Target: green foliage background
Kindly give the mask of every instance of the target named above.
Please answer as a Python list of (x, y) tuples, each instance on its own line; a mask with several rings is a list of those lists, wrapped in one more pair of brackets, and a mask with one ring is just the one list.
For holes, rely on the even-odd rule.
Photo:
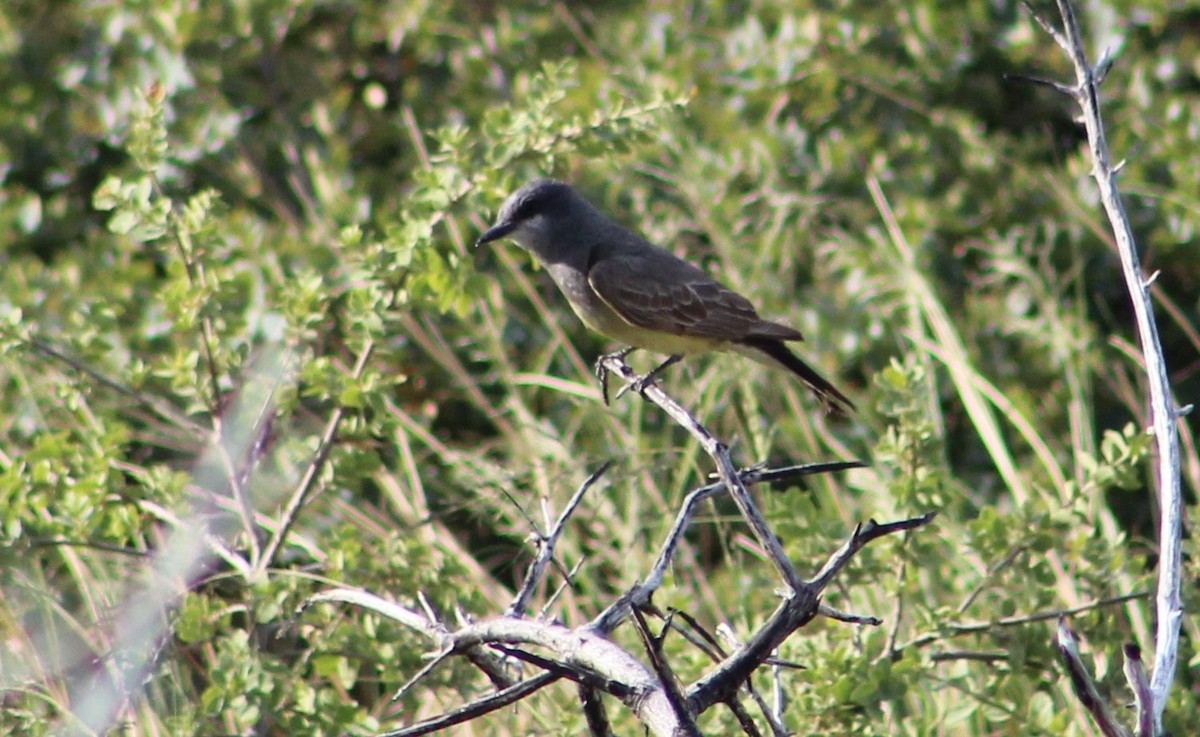
[[(71, 730), (79, 680), (110, 654), (114, 621), (173, 525), (199, 499), (234, 521), (237, 509), (203, 455), (214, 428), (246, 434), (253, 423), (228, 411), (247, 386), (271, 386), (273, 425), (248, 486), (265, 540), (314, 457), (321, 431), (336, 417), (339, 438), (285, 546), (268, 562), (231, 521), (230, 544), (252, 567), (211, 560), (173, 607), (152, 676), (118, 718), (126, 734), (370, 734), (442, 711), (488, 692), (486, 680), (463, 664), (444, 665), (394, 705), (390, 695), (421, 667), (430, 643), (379, 616), (323, 605), (298, 612), (306, 596), (334, 585), (366, 588), (415, 607), (420, 593), (452, 623), (457, 609), (479, 619), (502, 612), (531, 553), (526, 537), (604, 459), (617, 462), (564, 537), (560, 559), (580, 573), (549, 611), (570, 624), (582, 623), (638, 578), (684, 492), (706, 482), (708, 461), (677, 428), (636, 397), (601, 405), (589, 364), (607, 345), (583, 330), (529, 259), (510, 245), (470, 248), (505, 194), (536, 174), (568, 178), (618, 219), (697, 261), (807, 336), (802, 353), (852, 395), (861, 411), (849, 420), (823, 418), (798, 384), (734, 357), (691, 359), (665, 382), (749, 463), (864, 458), (870, 469), (759, 494), (800, 570), (815, 570), (858, 520), (940, 512), (934, 527), (868, 548), (827, 596), (833, 607), (886, 618), (878, 629), (818, 621), (792, 638), (780, 655), (806, 667), (783, 675), (789, 727), (804, 735), (1086, 735), (1094, 732), (1056, 664), (1052, 618), (1024, 618), (1153, 588), (1156, 516), (1142, 377), (1127, 297), (1070, 101), (1007, 74), (1070, 79), (1065, 58), (1016, 3), (700, 1), (569, 3), (256, 1), (75, 3), (10, 0), (0, 7), (0, 367), (0, 726), (13, 735)], [(1095, 45), (1117, 44), (1118, 60), (1104, 87), (1108, 132), (1148, 271), (1159, 270), (1156, 308), (1179, 403), (1194, 401), (1199, 387), (1200, 13), (1185, 3), (1088, 3), (1082, 20)], [(747, 635), (773, 607), (775, 580), (728, 504), (716, 503), (697, 525), (658, 603)], [(1142, 600), (1094, 607), (1074, 619), (1114, 706), (1130, 701), (1119, 667), (1121, 642), (1152, 648), (1153, 606)], [(578, 734), (584, 729), (572, 689), (559, 685), (486, 720), (485, 734)], [(1183, 655), (1167, 723), (1175, 735), (1198, 734), (1195, 589), (1187, 588)], [(694, 679), (710, 664), (678, 637), (667, 641), (681, 679)], [(1200, 484), (1192, 426), (1182, 424), (1188, 499)], [(729, 713), (714, 708), (700, 723), (715, 735), (737, 728)], [(1196, 581), (1194, 535), (1187, 543), (1188, 582)], [(617, 706), (621, 733), (640, 732)]]

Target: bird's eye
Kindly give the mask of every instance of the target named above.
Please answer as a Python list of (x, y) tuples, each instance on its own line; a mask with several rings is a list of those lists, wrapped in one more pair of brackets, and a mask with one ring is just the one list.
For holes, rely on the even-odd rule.
[(538, 201), (533, 199), (527, 199), (520, 203), (513, 213), (513, 222), (522, 222), (536, 215), (540, 207)]
[(551, 184), (532, 190), (514, 204), (509, 220), (513, 222), (523, 222), (540, 215), (545, 215), (566, 203), (569, 190), (566, 186)]

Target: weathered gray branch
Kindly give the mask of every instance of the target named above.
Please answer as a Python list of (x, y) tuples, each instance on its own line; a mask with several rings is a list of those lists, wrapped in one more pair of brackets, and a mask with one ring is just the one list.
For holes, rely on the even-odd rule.
[[(643, 383), (622, 359), (605, 366), (631, 383), (639, 383), (640, 391), (698, 438), (717, 464), (720, 482), (693, 491), (685, 500), (652, 568), (645, 578), (587, 625), (573, 629), (557, 623), (525, 618), (528, 599), (552, 556), (554, 543), (585, 491), (593, 485), (604, 469), (592, 475), (579, 489), (546, 538), (506, 616), (451, 628), (436, 620), (435, 612), (421, 613), (362, 591), (335, 589), (311, 598), (308, 603), (341, 601), (372, 609), (427, 635), (437, 644), (436, 658), (409, 682), (422, 677), (450, 656), (462, 653), (494, 679), (498, 653), (542, 668), (536, 687), (545, 685), (544, 678), (567, 678), (581, 684), (582, 693), (608, 692), (624, 702), (653, 735), (695, 732), (691, 718), (718, 703), (728, 704), (744, 723), (746, 716), (737, 696), (757, 668), (773, 661), (774, 650), (796, 630), (820, 614), (866, 624), (877, 624), (877, 619), (843, 614), (819, 602), (824, 589), (865, 544), (882, 536), (922, 526), (933, 518), (933, 513), (881, 526), (873, 521), (859, 527), (808, 582), (799, 575), (747, 490), (749, 485), (862, 466), (859, 462), (839, 462), (737, 472), (727, 450), (689, 413), (652, 383)], [(651, 610), (649, 599), (662, 582), (699, 502), (726, 490), (738, 498), (745, 517), (790, 588), (776, 612), (734, 652), (722, 658), (714, 671), (684, 691), (675, 689), (668, 663), (656, 661), (654, 672), (606, 636), (639, 609)], [(504, 698), (493, 695), (438, 718), (389, 733), (390, 737), (425, 734), (497, 708), (513, 694), (536, 691), (500, 680)], [(607, 720), (589, 711), (589, 723), (602, 734)], [(526, 646), (538, 648), (539, 653), (527, 651)], [(772, 721), (776, 734), (781, 727)]]
[(1151, 421), (1158, 451), (1157, 482), (1160, 507), (1158, 581), (1156, 601), (1157, 615), (1154, 668), (1150, 683), (1150, 708), (1154, 736), (1163, 734), (1162, 718), (1177, 666), (1179, 634), (1183, 613), (1181, 594), (1182, 574), (1181, 547), (1183, 504), (1180, 481), (1180, 452), (1176, 421), (1180, 414), (1174, 403), (1162, 348), (1153, 314), (1153, 304), (1150, 289), (1155, 277), (1144, 277), (1131, 225), (1115, 180), (1121, 165), (1112, 165), (1100, 109), (1098, 88), (1113, 62), (1106, 52), (1095, 66), (1089, 62), (1075, 11), (1068, 0), (1056, 0), (1063, 26), (1061, 31), (1025, 2), (1034, 18), (1054, 39), (1072, 61), (1076, 76), (1075, 86), (1056, 85), (1057, 89), (1071, 96), (1081, 107), (1093, 164), (1092, 175), (1098, 187), (1100, 199), (1113, 230), (1128, 291), (1130, 295), (1149, 385)]

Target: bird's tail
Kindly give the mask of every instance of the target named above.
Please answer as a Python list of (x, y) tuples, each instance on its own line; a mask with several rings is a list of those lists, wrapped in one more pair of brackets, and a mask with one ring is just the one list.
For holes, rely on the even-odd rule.
[(767, 362), (780, 365), (797, 375), (824, 405), (827, 411), (842, 414), (849, 414), (856, 406), (835, 387), (790, 350), (781, 339), (756, 337), (742, 340), (735, 344), (735, 350), (761, 362)]

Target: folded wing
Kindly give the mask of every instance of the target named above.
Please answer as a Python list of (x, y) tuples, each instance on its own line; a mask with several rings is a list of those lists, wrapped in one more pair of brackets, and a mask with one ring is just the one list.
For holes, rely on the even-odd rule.
[(589, 284), (599, 297), (626, 322), (646, 330), (736, 342), (751, 338), (773, 338), (779, 340), (801, 340), (801, 333), (789, 327), (763, 320), (748, 300), (714, 280), (703, 271), (664, 252), (657, 252), (648, 257), (641, 255), (613, 255), (597, 260), (588, 271)]

